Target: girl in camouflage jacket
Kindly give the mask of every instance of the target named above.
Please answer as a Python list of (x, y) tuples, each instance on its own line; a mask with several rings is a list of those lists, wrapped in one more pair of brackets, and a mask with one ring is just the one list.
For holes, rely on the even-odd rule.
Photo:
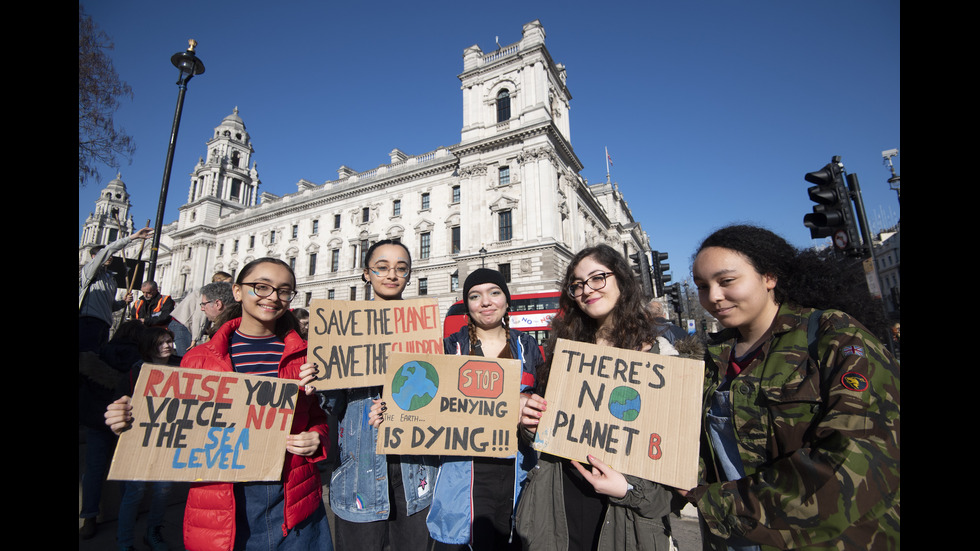
[(837, 261), (820, 259), (812, 252), (801, 253), (770, 231), (750, 226), (732, 226), (716, 231), (701, 244), (692, 270), (702, 306), (726, 328), (713, 336), (707, 352), (702, 428), (700, 484), (694, 489), (679, 492), (699, 508), (705, 549), (898, 549), (900, 545), (899, 428), (899, 365), (879, 340), (853, 317), (832, 308), (842, 303), (858, 309), (866, 292), (829, 270), (837, 267)]

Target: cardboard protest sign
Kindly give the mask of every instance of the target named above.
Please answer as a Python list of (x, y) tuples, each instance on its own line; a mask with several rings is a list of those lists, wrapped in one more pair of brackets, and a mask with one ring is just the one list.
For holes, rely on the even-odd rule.
[(383, 390), (387, 407), (377, 441), (377, 452), (387, 454), (448, 455), (506, 457), (516, 453), (520, 403), (520, 382), (522, 373), (520, 361), (515, 359), (497, 359), (474, 356), (391, 353), (388, 358), (389, 371)]
[(385, 382), (386, 358), (390, 352), (406, 352), (432, 354), (441, 354), (443, 349), (442, 321), (436, 298), (424, 298), (398, 301), (359, 301), (313, 300), (310, 307), (308, 361), (318, 364), (319, 376), (310, 384), (318, 390), (379, 386)]
[(144, 364), (133, 393), (133, 427), (120, 435), (107, 479), (114, 480), (236, 482), (280, 480), (286, 451), (286, 441), (291, 426), (299, 389), (296, 382), (271, 377)]
[(697, 485), (697, 475), (700, 421), (704, 365), (701, 361), (620, 349), (559, 339), (556, 344), (546, 395), (547, 407), (537, 431), (534, 448), (547, 453), (586, 463), (588, 453), (620, 472), (675, 487), (687, 489)]

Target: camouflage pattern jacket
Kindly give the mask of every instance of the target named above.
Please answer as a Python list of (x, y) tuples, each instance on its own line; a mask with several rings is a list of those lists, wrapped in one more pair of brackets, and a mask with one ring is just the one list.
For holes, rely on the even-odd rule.
[[(724, 537), (741, 536), (767, 549), (899, 549), (900, 541), (899, 364), (869, 331), (845, 313), (831, 309), (811, 318), (812, 310), (782, 304), (757, 357), (732, 381), (730, 393), (737, 450), (747, 475), (742, 479), (722, 482), (710, 441), (702, 429), (700, 483), (687, 497), (697, 505), (705, 527), (704, 549), (724, 548)], [(707, 414), (711, 397), (724, 377), (737, 333), (730, 329), (714, 335), (707, 352), (703, 416)], [(812, 338), (807, 331), (810, 319), (820, 322)]]

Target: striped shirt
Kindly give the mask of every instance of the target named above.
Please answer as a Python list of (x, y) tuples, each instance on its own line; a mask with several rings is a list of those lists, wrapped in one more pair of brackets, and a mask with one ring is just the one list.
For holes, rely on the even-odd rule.
[(275, 335), (264, 337), (254, 337), (246, 335), (237, 330), (232, 334), (230, 355), (233, 367), (235, 372), (248, 374), (278, 376), (280, 362), (286, 345)]

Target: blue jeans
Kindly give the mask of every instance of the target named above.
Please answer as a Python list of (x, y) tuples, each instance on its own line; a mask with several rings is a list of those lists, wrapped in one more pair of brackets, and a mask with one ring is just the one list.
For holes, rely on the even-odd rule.
[(249, 551), (333, 551), (334, 548), (325, 509), (322, 500), (316, 510), (306, 519), (291, 529), (284, 538), (282, 531), (284, 522), (284, 491), (282, 482), (257, 482), (255, 483), (235, 483), (234, 488), (236, 503), (236, 534), (235, 549)]
[(111, 431), (85, 427), (85, 470), (82, 477), (82, 508), (79, 516), (84, 519), (97, 517), (100, 511), (100, 501), (109, 463), (113, 453), (117, 438)]
[(151, 491), (151, 500), (149, 514), (147, 518), (147, 527), (161, 526), (163, 523), (171, 486), (171, 482), (160, 482), (124, 481), (123, 495), (120, 504), (117, 537), (119, 548), (133, 546), (135, 538), (134, 533), (138, 512), (147, 488)]

